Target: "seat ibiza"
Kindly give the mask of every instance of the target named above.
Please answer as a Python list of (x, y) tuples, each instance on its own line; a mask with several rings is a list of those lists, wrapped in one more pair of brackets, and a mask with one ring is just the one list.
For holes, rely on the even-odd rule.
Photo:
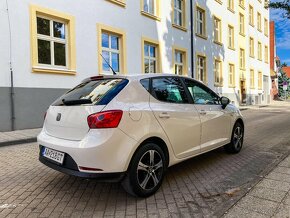
[(38, 141), (40, 149), (39, 160), (44, 164), (51, 168), (70, 175), (88, 178), (97, 178), (101, 180), (120, 181), (127, 192), (135, 196), (146, 197), (156, 192), (161, 185), (167, 168), (182, 161), (222, 146), (229, 152), (237, 153), (242, 149), (244, 133), (244, 123), (240, 111), (225, 97), (220, 97), (213, 91), (203, 84), (193, 79), (186, 77), (162, 74), (149, 75), (123, 76), (100, 76), (88, 78), (56, 100), (47, 111), (43, 128), (38, 137)]

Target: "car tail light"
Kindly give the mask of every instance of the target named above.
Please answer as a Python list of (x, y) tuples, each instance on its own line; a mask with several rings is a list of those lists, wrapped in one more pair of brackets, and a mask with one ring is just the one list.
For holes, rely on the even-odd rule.
[(105, 128), (114, 128), (118, 127), (119, 124), (123, 114), (123, 111), (119, 110), (110, 110), (112, 111), (107, 111), (101, 112), (88, 116), (87, 121), (90, 128), (90, 129)]

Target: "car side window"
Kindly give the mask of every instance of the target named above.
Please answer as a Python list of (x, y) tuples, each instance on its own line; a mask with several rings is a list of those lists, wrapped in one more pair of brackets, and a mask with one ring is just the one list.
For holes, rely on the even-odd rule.
[(190, 80), (185, 80), (185, 84), (189, 92), (193, 99), (194, 104), (220, 104), (218, 95), (216, 94), (211, 90), (205, 86), (197, 82)]
[(179, 78), (175, 77), (163, 77), (159, 78), (153, 78), (152, 80), (152, 84), (153, 96), (160, 101), (164, 102), (175, 103), (188, 103), (187, 95)]

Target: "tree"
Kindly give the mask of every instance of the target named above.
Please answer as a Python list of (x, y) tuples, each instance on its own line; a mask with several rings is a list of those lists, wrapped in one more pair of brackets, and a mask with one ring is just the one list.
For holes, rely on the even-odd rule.
[(270, 4), (269, 2), (268, 7), (275, 9), (281, 9), (285, 11), (285, 14), (283, 14), (284, 16), (285, 17), (289, 19), (290, 19), (290, 0), (285, 0), (277, 2), (270, 1)]
[(288, 66), (286, 62), (282, 63), (281, 67), (287, 67)]
[(285, 99), (285, 91), (283, 89), (283, 83), (286, 82), (287, 82), (288, 86), (288, 89), (286, 93), (286, 95), (287, 99), (290, 95), (289, 89), (290, 87), (290, 78), (288, 78), (286, 74), (282, 69), (283, 68), (279, 68), (278, 85), (278, 96), (283, 99)]

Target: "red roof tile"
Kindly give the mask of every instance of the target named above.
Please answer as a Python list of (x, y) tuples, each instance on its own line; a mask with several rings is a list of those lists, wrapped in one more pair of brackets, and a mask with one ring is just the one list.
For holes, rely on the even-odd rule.
[(290, 77), (290, 67), (283, 67), (282, 69), (287, 75), (289, 79)]

